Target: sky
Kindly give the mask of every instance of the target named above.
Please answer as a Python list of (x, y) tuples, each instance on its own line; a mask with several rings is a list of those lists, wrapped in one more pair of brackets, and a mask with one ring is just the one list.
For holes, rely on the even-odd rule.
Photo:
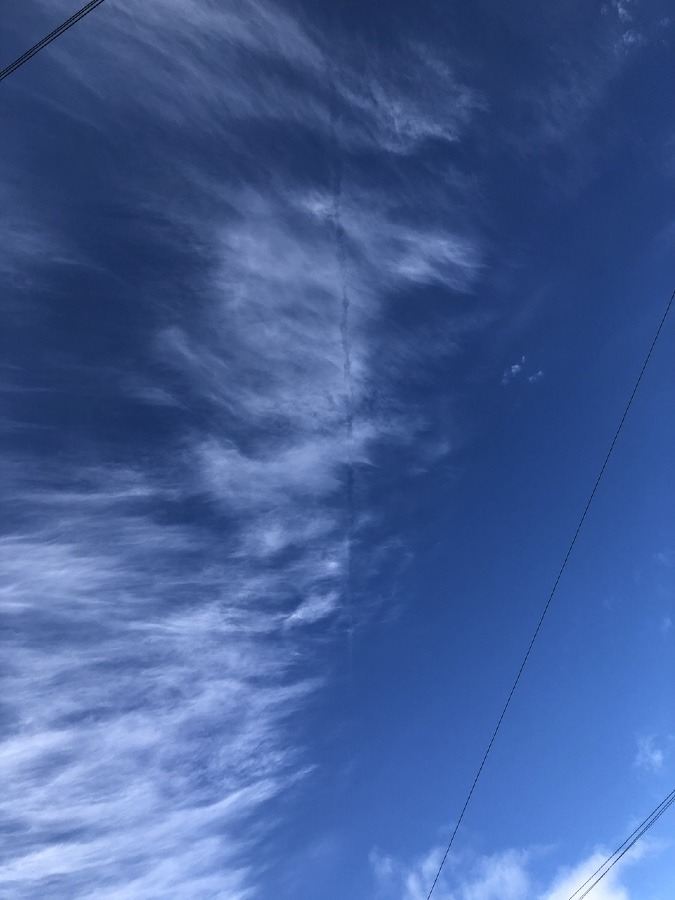
[[(0, 700), (0, 895), (10, 898), (204, 898), (298, 900), (424, 900), (485, 749), (673, 287), (675, 133), (672, 116), (674, 18), (667, 0), (418, 2), (241, 0), (108, 0), (0, 85), (1, 284), (0, 450), (3, 643)], [(434, 894), (436, 900), (565, 900), (675, 785), (675, 391), (675, 320), (666, 324)], [(595, 900), (673, 900), (675, 817), (671, 810), (594, 891)], [(72, 0), (24, 0), (5, 15), (0, 40), (4, 66), (77, 9)]]

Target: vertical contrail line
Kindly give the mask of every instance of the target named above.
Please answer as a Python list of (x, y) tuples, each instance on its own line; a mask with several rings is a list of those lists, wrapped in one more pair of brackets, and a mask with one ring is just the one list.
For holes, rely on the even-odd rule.
[(345, 229), (342, 223), (343, 185), (344, 168), (340, 143), (337, 131), (338, 121), (338, 97), (335, 78), (331, 77), (330, 139), (332, 164), (332, 189), (333, 197), (332, 218), (338, 269), (340, 301), (341, 305), (339, 326), (343, 363), (343, 376), (345, 395), (345, 423), (347, 442), (346, 480), (345, 566), (344, 590), (347, 608), (349, 648), (350, 656), (352, 652), (354, 625), (353, 592), (353, 542), (355, 527), (355, 488), (353, 443), (354, 421), (354, 397), (350, 329), (351, 302), (347, 281), (347, 249)]

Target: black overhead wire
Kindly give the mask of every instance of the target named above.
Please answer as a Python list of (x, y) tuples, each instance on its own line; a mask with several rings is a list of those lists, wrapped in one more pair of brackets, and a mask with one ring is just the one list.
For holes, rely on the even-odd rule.
[(609, 856), (603, 862), (592, 874), (567, 900), (573, 900), (577, 898), (583, 900), (614, 866), (635, 844), (652, 826), (675, 801), (675, 790), (672, 790), (659, 804), (636, 828), (622, 844)]
[(0, 71), (0, 81), (5, 79), (49, 44), (91, 12), (105, 0), (91, 0), (87, 4), (16, 59), (6, 67)]
[(610, 445), (563, 560), (513, 683), (470, 788), (432, 884), (427, 896), (427, 900), (431, 897), (472, 797), (505, 716), (550, 607), (556, 591), (588, 512), (626, 419), (644, 374), (675, 298), (675, 289), (671, 295), (661, 319)]

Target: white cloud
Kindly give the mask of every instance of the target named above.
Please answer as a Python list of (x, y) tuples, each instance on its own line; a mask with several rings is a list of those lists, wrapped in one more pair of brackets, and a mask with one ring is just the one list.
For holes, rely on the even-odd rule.
[[(163, 252), (189, 255), (193, 265), (180, 296), (171, 282), (140, 286), (134, 301), (148, 310), (157, 302), (162, 322), (153, 337), (154, 371), (120, 374), (120, 386), (134, 401), (169, 410), (182, 425), (179, 439), (132, 467), (97, 464), (65, 454), (57, 473), (27, 458), (11, 470), (16, 492), (6, 499), (22, 509), (23, 523), (2, 538), (4, 577), (0, 601), (13, 626), (6, 647), (12, 663), (2, 688), (10, 725), (0, 748), (1, 810), (12, 824), (0, 891), (21, 898), (42, 897), (55, 882), (65, 897), (250, 896), (257, 884), (250, 857), (268, 826), (265, 805), (311, 769), (296, 716), (324, 678), (313, 658), (315, 625), (339, 631), (360, 620), (348, 587), (352, 552), (373, 522), (368, 510), (347, 509), (347, 472), (371, 464), (378, 445), (413, 443), (424, 419), (397, 404), (395, 386), (425, 359), (454, 349), (453, 316), (426, 341), (386, 334), (382, 314), (391, 296), (431, 286), (448, 293), (469, 295), (482, 269), (481, 245), (458, 216), (447, 225), (447, 195), (436, 185), (437, 203), (404, 200), (355, 180), (333, 190), (278, 171), (279, 162), (248, 180), (184, 150), (186, 137), (217, 136), (234, 160), (251, 162), (235, 128), (243, 122), (300, 124), (325, 143), (328, 157), (374, 145), (404, 161), (427, 140), (458, 141), (481, 103), (442, 63), (419, 47), (403, 48), (395, 66), (372, 57), (366, 83), (350, 76), (339, 45), (329, 59), (310, 28), (272, 4), (151, 1), (103, 9), (87, 23), (87, 40), (54, 44), (45, 65), (60, 66), (57, 92), (63, 112), (103, 134), (160, 133), (142, 173), (111, 173), (107, 189), (139, 217), (161, 223)], [(47, 239), (19, 227), (5, 269), (27, 268)], [(48, 219), (49, 246), (74, 248), (67, 258), (94, 265), (56, 215)], [(269, 67), (280, 61), (293, 78), (269, 77)], [(457, 333), (480, 320), (472, 309), (470, 325), (457, 318)], [(39, 102), (51, 102), (43, 83)]]
[[(480, 94), (459, 81), (446, 62), (421, 45), (404, 43), (398, 52), (388, 52), (386, 60), (366, 50), (367, 76), (352, 77), (349, 69), (340, 75), (337, 86), (347, 108), (344, 136), (347, 142), (371, 142), (379, 148), (402, 154), (410, 153), (418, 144), (431, 139), (449, 142), (458, 141), (477, 112), (485, 110), (485, 103)], [(405, 73), (403, 78), (395, 76), (396, 71)]]
[[(462, 82), (448, 65), (423, 46), (403, 41), (398, 49), (390, 47), (385, 57), (372, 46), (355, 47), (353, 37), (343, 37), (336, 28), (327, 47), (312, 25), (276, 5), (252, 0), (223, 4), (201, 3), (196, 0), (136, 0), (122, 8), (105, 11), (105, 28), (89, 28), (87, 44), (75, 56), (56, 46), (57, 59), (93, 98), (128, 107), (140, 106), (172, 122), (194, 127), (207, 123), (222, 132), (223, 138), (231, 144), (225, 122), (233, 117), (298, 123), (339, 139), (344, 146), (376, 148), (405, 156), (429, 139), (453, 142), (461, 137), (476, 113), (486, 105), (478, 93)], [(282, 64), (295, 74), (293, 80), (267, 77), (265, 70), (269, 62)], [(142, 59), (144, 89), (138, 92), (134, 73)], [(91, 82), (91, 62), (95, 57), (100, 77)], [(367, 72), (361, 71), (365, 59)]]
[[(536, 873), (546, 853), (540, 849), (510, 850), (483, 856), (453, 853), (449, 856), (433, 893), (434, 900), (544, 900), (566, 900), (593, 874), (609, 855), (604, 849), (599, 849), (576, 865), (563, 867), (544, 881)], [(436, 848), (410, 866), (378, 851), (372, 851), (370, 857), (371, 869), (375, 878), (377, 895), (382, 900), (426, 900), (444, 853), (443, 848)], [(622, 878), (626, 868), (637, 863), (650, 848), (646, 844), (632, 849), (599, 883), (593, 890), (593, 897), (602, 900), (639, 900), (636, 896), (630, 894)]]
[[(610, 851), (598, 850), (586, 859), (572, 867), (561, 872), (554, 880), (553, 884), (541, 894), (539, 900), (568, 900), (573, 893), (590, 879), (607, 858)], [(625, 856), (616, 866), (609, 871), (592, 891), (593, 900), (632, 900), (631, 896), (621, 877), (623, 870), (629, 865), (637, 861), (642, 853), (639, 848)]]
[[(448, 858), (444, 871), (434, 890), (434, 896), (442, 900), (523, 900), (532, 896), (533, 885), (527, 868), (532, 854), (528, 852), (509, 850), (489, 856), (460, 858), (454, 855)], [(395, 859), (374, 851), (370, 855), (371, 866), (377, 882), (378, 896), (400, 900), (425, 900), (443, 857), (443, 848), (435, 848), (411, 867), (407, 867)]]
[(505, 369), (502, 378), (502, 384), (505, 385), (507, 384), (521, 373), (526, 362), (526, 357), (522, 355), (520, 361), (512, 364)]
[[(330, 591), (320, 595), (311, 596), (302, 602), (292, 613), (287, 620), (288, 625), (317, 622), (332, 614), (338, 608), (340, 601), (340, 596), (337, 591)], [(330, 572), (330, 560), (328, 566)]]
[(662, 749), (657, 745), (655, 736), (642, 736), (638, 740), (638, 748), (634, 763), (636, 767), (650, 773), (655, 774), (662, 770), (664, 761), (664, 754)]
[[(13, 837), (4, 847), (11, 852), (0, 874), (3, 890), (17, 897), (45, 896), (54, 878), (62, 879), (70, 896), (94, 890), (101, 897), (155, 896), (179, 893), (185, 897), (225, 891), (228, 897), (247, 897), (248, 870), (238, 859), (255, 838), (250, 814), (303, 773), (296, 739), (290, 740), (284, 724), (316, 684), (298, 672), (285, 648), (268, 640), (281, 623), (276, 611), (247, 603), (247, 577), (222, 548), (218, 554), (192, 528), (158, 524), (138, 509), (138, 480), (120, 473), (114, 497), (108, 496), (114, 478), (109, 472), (94, 497), (73, 487), (63, 496), (46, 489), (40, 502), (35, 492), (30, 509), (41, 525), (2, 539), (4, 580), (0, 601), (13, 629), (5, 647), (12, 666), (4, 678), (4, 702), (12, 723), (0, 748), (0, 775), (5, 785), (0, 805), (4, 819), (14, 823)], [(270, 582), (270, 601), (280, 585)]]
[(544, 372), (540, 369), (530, 374), (526, 374), (526, 356), (523, 355), (520, 360), (508, 366), (503, 372), (501, 380), (501, 384), (505, 386), (514, 380), (521, 377), (525, 377), (528, 383), (535, 383), (541, 380), (544, 376)]

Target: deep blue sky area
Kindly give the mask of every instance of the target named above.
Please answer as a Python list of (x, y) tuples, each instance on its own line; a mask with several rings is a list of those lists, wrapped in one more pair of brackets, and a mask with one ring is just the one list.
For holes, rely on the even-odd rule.
[[(424, 900), (674, 286), (673, 14), (666, 0), (433, 3), (109, 0), (0, 84), (0, 195), (4, 226), (0, 255), (3, 682), (0, 694), (0, 895), (20, 900), (200, 898), (299, 900)], [(566, 900), (675, 785), (675, 313), (670, 313), (433, 894), (435, 900)], [(592, 891), (593, 900), (671, 900), (675, 893), (675, 818), (670, 811)], [(76, 10), (71, 0), (29, 0), (6, 12), (0, 39), (3, 66)]]

